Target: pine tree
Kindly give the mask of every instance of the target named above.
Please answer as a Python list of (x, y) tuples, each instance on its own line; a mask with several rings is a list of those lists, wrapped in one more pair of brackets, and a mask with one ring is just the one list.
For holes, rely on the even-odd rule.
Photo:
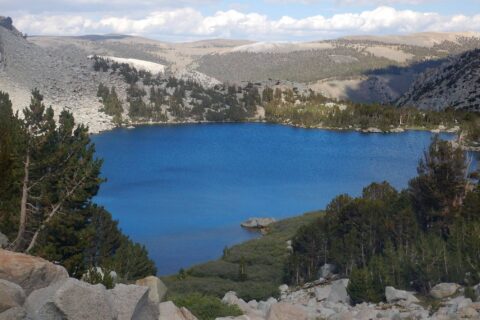
[(429, 148), (419, 163), (417, 170), (419, 175), (409, 182), (409, 189), (421, 226), (425, 230), (434, 229), (439, 232), (444, 236), (448, 236), (448, 225), (453, 223), (454, 213), (462, 204), (469, 186), (469, 182), (467, 179), (467, 172), (466, 161), (464, 153), (460, 148), (455, 148), (447, 141), (441, 140), (437, 135), (433, 139)]
[(21, 180), (22, 166), (22, 152), (21, 148), (24, 144), (23, 142), (25, 137), (23, 127), (21, 121), (13, 114), (12, 105), (8, 94), (0, 91), (0, 185), (0, 230), (7, 235), (10, 240), (15, 237), (19, 219), (17, 214), (20, 201), (20, 185), (17, 181)]

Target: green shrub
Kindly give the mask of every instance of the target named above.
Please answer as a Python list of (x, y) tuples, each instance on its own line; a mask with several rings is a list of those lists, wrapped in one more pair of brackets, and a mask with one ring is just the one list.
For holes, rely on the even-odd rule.
[(213, 296), (205, 295), (198, 293), (191, 293), (189, 294), (172, 297), (172, 301), (179, 307), (185, 307), (190, 311), (200, 320), (213, 320), (218, 317), (239, 316), (243, 314), (240, 309), (236, 306), (224, 304), (219, 298)]
[(377, 289), (375, 285), (372, 277), (367, 268), (363, 268), (359, 269), (353, 269), (352, 271), (347, 289), (347, 291), (351, 299), (353, 304), (357, 304), (365, 302), (379, 302), (382, 300), (383, 292)]

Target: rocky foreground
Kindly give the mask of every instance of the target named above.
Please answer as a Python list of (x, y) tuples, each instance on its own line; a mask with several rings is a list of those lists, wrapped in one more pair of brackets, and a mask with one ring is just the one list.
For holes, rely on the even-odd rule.
[[(286, 284), (279, 287), (281, 295), (279, 300), (271, 298), (266, 301), (258, 302), (254, 300), (247, 302), (238, 298), (234, 292), (227, 293), (223, 299), (224, 303), (237, 305), (244, 312), (244, 316), (236, 317), (218, 318), (217, 320), (289, 320), (293, 319), (306, 320), (330, 319), (337, 320), (410, 319), (452, 320), (457, 319), (480, 319), (480, 302), (475, 302), (464, 296), (464, 289), (456, 283), (442, 283), (432, 288), (429, 299), (435, 302), (429, 306), (416, 297), (414, 293), (396, 289), (392, 287), (385, 287), (385, 293), (387, 302), (378, 304), (364, 303), (353, 306), (347, 292), (348, 279), (339, 279), (331, 271), (330, 265), (326, 265), (322, 270), (322, 277), (317, 281), (310, 283), (299, 289), (290, 289)], [(478, 297), (480, 290), (480, 285), (476, 285), (475, 289)]]
[(94, 320), (197, 320), (186, 308), (178, 308), (170, 301), (162, 302), (167, 289), (159, 278), (152, 276), (137, 281), (135, 285), (118, 284), (112, 289), (108, 290), (101, 284), (94, 285), (69, 277), (67, 272), (64, 268), (37, 257), (12, 252), (0, 249), (0, 320)]
[[(52, 319), (73, 320), (109, 320), (198, 320), (187, 308), (178, 308), (172, 301), (163, 301), (167, 289), (159, 278), (152, 276), (139, 280), (134, 284), (116, 284), (113, 289), (107, 289), (101, 284), (93, 285), (70, 277), (64, 268), (40, 258), (0, 249), (0, 320), (48, 320)], [(265, 301), (245, 301), (237, 297), (235, 292), (227, 292), (222, 301), (227, 304), (237, 305), (244, 314), (238, 317), (216, 318), (218, 320), (304, 320), (331, 319), (335, 320), (414, 319), (452, 320), (457, 319), (480, 319), (480, 303), (465, 297), (463, 288), (456, 283), (440, 283), (430, 291), (430, 306), (425, 301), (425, 297), (418, 297), (413, 293), (386, 286), (385, 293), (387, 302), (378, 304), (364, 303), (352, 306), (347, 290), (349, 279), (341, 279), (333, 273), (331, 266), (327, 265), (322, 268), (322, 278), (297, 289), (291, 289), (286, 285), (279, 286), (280, 299), (270, 298)], [(480, 284), (474, 288), (478, 297), (480, 293)]]

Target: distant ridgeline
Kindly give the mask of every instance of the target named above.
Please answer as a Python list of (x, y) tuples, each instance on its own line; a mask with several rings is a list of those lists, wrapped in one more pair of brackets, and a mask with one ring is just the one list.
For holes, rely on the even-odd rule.
[(79, 278), (93, 268), (100, 267), (104, 270), (115, 270), (119, 277), (125, 281), (138, 279), (156, 273), (154, 264), (148, 257), (145, 247), (133, 242), (119, 230), (117, 221), (112, 220), (111, 213), (91, 202), (103, 180), (100, 176), (102, 160), (96, 158), (94, 145), (90, 141), (88, 130), (84, 125), (76, 125), (72, 114), (66, 111), (60, 113), (58, 123), (54, 119), (53, 109), (44, 107), (42, 94), (35, 90), (32, 94), (30, 106), (24, 109), (22, 117), (13, 113), (9, 95), (0, 91), (0, 230), (10, 241), (1, 244), (11, 250), (35, 254), (64, 265), (71, 276)]
[[(310, 90), (303, 90), (278, 87), (274, 88), (258, 83), (248, 83), (243, 86), (223, 84), (216, 84), (206, 87), (192, 80), (179, 79), (167, 74), (152, 75), (149, 71), (138, 70), (128, 64), (115, 62), (102, 57), (94, 56), (94, 69), (99, 72), (114, 72), (122, 75), (128, 87), (124, 93), (117, 92), (115, 87), (110, 88), (103, 84), (99, 85), (97, 95), (103, 103), (103, 111), (112, 116), (118, 125), (127, 124), (129, 118), (133, 123), (200, 122), (206, 121), (215, 122), (229, 121), (234, 122), (263, 120), (274, 123), (283, 123), (301, 127), (356, 130), (374, 132), (397, 132), (405, 129), (436, 130), (455, 132), (462, 129), (462, 143), (471, 147), (479, 147), (480, 135), (480, 117), (475, 113), (449, 108), (442, 111), (422, 110), (412, 107), (396, 107), (377, 104), (358, 104), (346, 101), (342, 102), (334, 101)], [(122, 102), (121, 96), (126, 96), (126, 103)]]

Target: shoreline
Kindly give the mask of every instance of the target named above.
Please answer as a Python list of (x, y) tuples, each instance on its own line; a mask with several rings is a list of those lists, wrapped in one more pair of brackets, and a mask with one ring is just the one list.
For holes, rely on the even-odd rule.
[[(397, 134), (404, 133), (408, 131), (428, 131), (435, 134), (443, 133), (454, 134), (458, 141), (458, 133), (462, 130), (457, 126), (452, 128), (440, 127), (436, 128), (418, 127), (395, 127), (388, 130), (389, 131), (382, 130), (376, 127), (371, 127), (364, 129), (360, 128), (348, 127), (338, 128), (340, 127), (312, 126), (308, 126), (300, 125), (289, 122), (282, 122), (270, 121), (263, 119), (248, 119), (244, 121), (213, 121), (203, 120), (197, 121), (193, 120), (175, 121), (163, 122), (165, 121), (140, 121), (132, 122), (119, 126), (115, 126), (110, 129), (89, 133), (92, 135), (96, 135), (112, 131), (117, 128), (128, 129), (134, 129), (141, 126), (165, 126), (184, 125), (207, 124), (254, 124), (258, 123), (287, 126), (295, 128), (320, 130), (331, 131), (357, 132), (365, 134)], [(476, 147), (463, 144), (459, 146), (464, 150), (470, 152), (480, 152), (480, 146)]]

